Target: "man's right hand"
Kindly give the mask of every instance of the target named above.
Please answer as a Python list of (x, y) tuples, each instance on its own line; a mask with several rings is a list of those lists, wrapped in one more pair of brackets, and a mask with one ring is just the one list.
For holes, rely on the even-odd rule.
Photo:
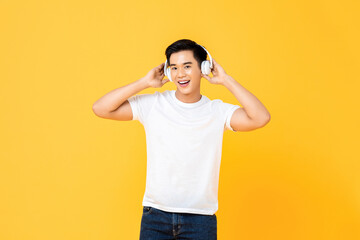
[(151, 87), (156, 88), (160, 88), (166, 83), (170, 81), (169, 79), (162, 79), (165, 77), (164, 70), (164, 64), (166, 63), (161, 63), (160, 65), (150, 70), (144, 78), (145, 78), (150, 88)]

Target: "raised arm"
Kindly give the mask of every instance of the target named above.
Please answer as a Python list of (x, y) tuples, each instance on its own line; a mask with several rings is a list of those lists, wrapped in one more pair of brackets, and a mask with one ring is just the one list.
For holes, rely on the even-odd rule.
[(260, 101), (258, 98), (245, 88), (239, 83), (226, 73), (224, 69), (212, 58), (214, 66), (212, 70), (213, 77), (203, 75), (210, 83), (223, 85), (236, 97), (239, 102), (243, 107), (236, 110), (233, 114), (230, 121), (230, 126), (236, 131), (250, 131), (265, 126), (270, 120), (270, 114), (264, 105)]
[(149, 71), (145, 77), (141, 78), (136, 81), (129, 84), (113, 90), (103, 96), (94, 103), (92, 107), (93, 112), (98, 116), (104, 118), (118, 120), (133, 120), (132, 111), (129, 103), (127, 99), (141, 91), (147, 88), (152, 87), (159, 88), (157, 87), (161, 87), (170, 80), (162, 78), (165, 76), (163, 72), (164, 63), (163, 63)]

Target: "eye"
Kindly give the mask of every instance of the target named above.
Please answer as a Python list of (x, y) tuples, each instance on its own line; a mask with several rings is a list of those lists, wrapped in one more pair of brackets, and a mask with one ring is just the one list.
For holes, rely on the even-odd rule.
[[(184, 67), (186, 68), (190, 68), (192, 67), (188, 65), (186, 66)], [(176, 67), (173, 67), (170, 69), (175, 70), (176, 70)]]

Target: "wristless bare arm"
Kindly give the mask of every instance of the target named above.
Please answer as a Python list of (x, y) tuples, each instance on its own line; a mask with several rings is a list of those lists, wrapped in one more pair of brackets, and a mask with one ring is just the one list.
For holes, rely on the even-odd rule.
[(149, 71), (145, 77), (141, 78), (136, 81), (129, 84), (113, 90), (103, 96), (94, 103), (92, 108), (94, 113), (98, 116), (102, 118), (125, 121), (132, 120), (133, 117), (131, 107), (127, 99), (145, 89), (150, 87), (154, 87), (156, 88), (161, 87), (170, 80), (164, 78), (163, 69), (164, 63), (163, 63)]

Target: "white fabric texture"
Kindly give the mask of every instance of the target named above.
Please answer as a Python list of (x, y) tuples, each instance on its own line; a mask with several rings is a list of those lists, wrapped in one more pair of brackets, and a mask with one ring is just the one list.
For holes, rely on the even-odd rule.
[(132, 96), (128, 100), (131, 106), (133, 114), (133, 120), (138, 120), (143, 124), (146, 135), (147, 161), (146, 186), (142, 204), (146, 206), (151, 206), (169, 212), (179, 212), (212, 215), (218, 210), (218, 189), (220, 165), (222, 152), (223, 132), (227, 130), (235, 131), (230, 126), (231, 115), (240, 106), (226, 103), (219, 99), (211, 100), (203, 95), (199, 101), (194, 103), (185, 103), (176, 98), (174, 89), (161, 92), (157, 91), (153, 94), (140, 94)]

